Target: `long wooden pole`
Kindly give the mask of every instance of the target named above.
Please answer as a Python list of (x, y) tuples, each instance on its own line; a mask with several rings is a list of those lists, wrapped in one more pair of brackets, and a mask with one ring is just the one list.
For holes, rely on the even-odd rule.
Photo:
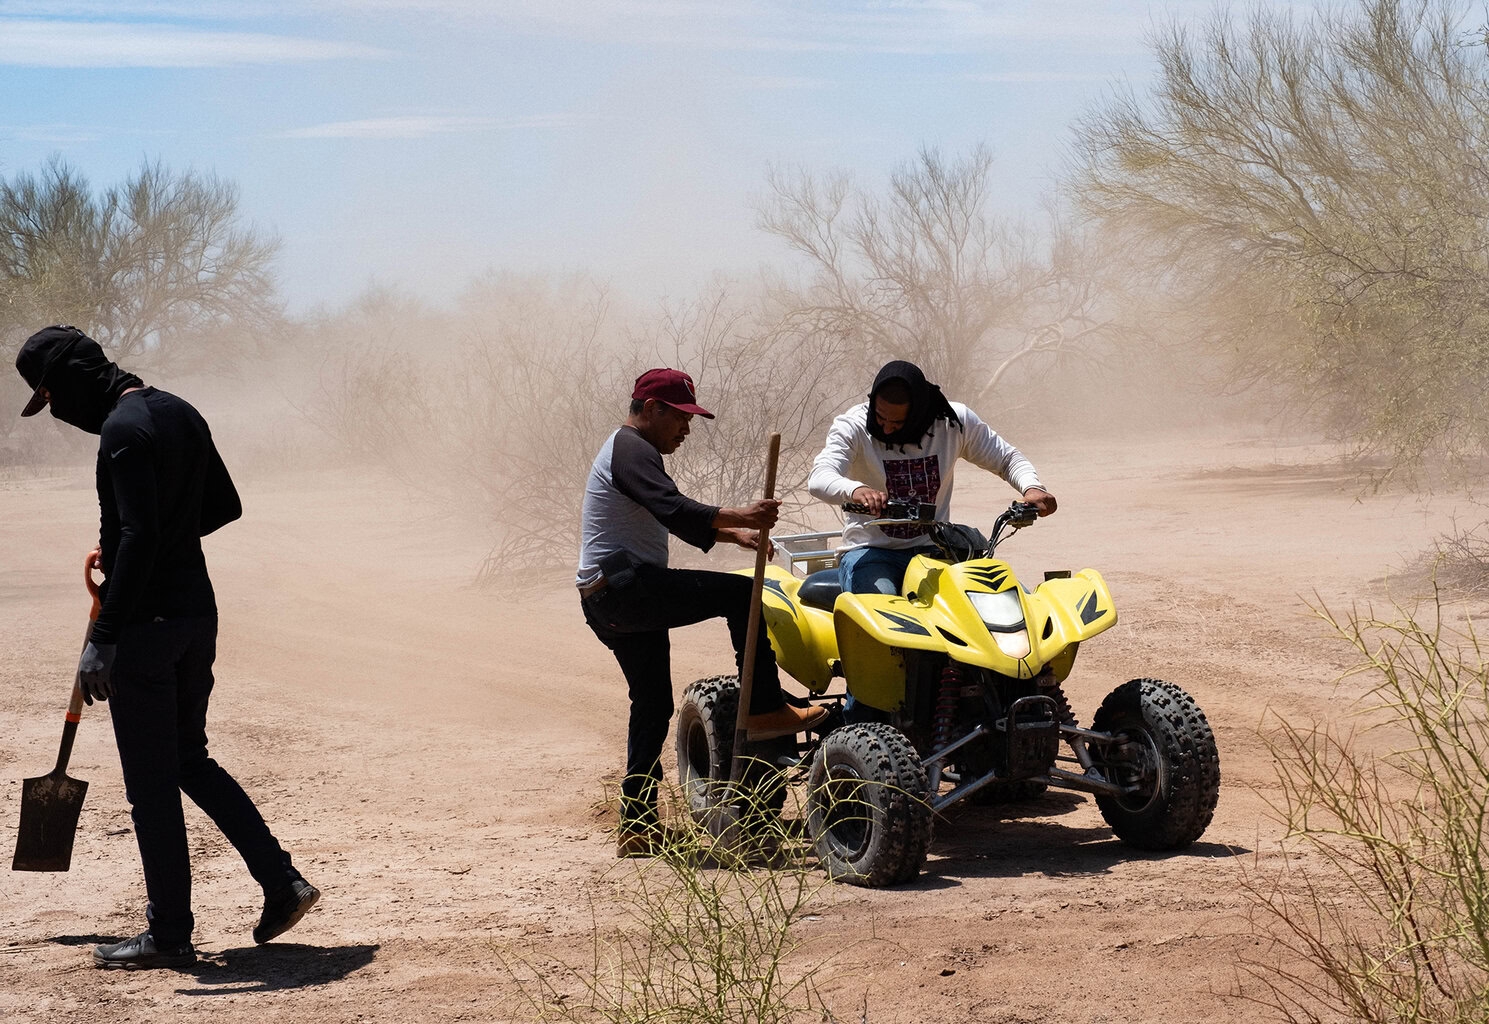
[[(760, 640), (759, 636), (764, 577), (769, 548), (769, 528), (763, 528), (759, 532), (755, 571), (750, 601), (746, 643), (740, 668), (740, 688), (730, 774), (731, 783), (737, 784), (741, 780), (743, 772), (743, 751), (748, 739), (746, 724), (752, 693), (755, 657)], [(773, 500), (780, 444), (780, 433), (770, 435), (765, 482), (764, 498)]]

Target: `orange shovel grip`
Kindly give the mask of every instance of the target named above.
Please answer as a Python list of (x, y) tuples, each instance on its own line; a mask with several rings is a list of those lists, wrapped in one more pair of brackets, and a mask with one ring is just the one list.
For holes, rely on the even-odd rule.
[(93, 578), (93, 572), (94, 564), (101, 554), (101, 549), (96, 547), (85, 556), (84, 571), (85, 585), (92, 598), (92, 607), (90, 613), (90, 620), (96, 620), (101, 610), (100, 590), (99, 585)]

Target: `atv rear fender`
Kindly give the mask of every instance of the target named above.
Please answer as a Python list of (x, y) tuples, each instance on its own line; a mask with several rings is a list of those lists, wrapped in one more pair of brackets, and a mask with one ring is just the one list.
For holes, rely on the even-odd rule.
[[(797, 593), (802, 580), (777, 565), (767, 565), (762, 596), (766, 628), (779, 668), (814, 693), (825, 692), (833, 675), (838, 653), (831, 612), (805, 605), (798, 599)], [(739, 575), (753, 575), (750, 571)]]

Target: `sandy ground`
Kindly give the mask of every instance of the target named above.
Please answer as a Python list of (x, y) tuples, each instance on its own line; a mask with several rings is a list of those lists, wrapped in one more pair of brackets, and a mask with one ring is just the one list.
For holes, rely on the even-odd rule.
[[(243, 783), (325, 899), (282, 943), (252, 945), (259, 893), (234, 853), (190, 804), (200, 965), (187, 972), (101, 972), (89, 966), (90, 945), (142, 928), (143, 887), (109, 725), (98, 707), (85, 714), (70, 773), (91, 783), (69, 874), (0, 874), (0, 1019), (31, 1022), (460, 1020), (526, 1019), (495, 951), (584, 964), (594, 898), (601, 908), (619, 883), (601, 782), (618, 774), (624, 737), (625, 692), (613, 660), (586, 629), (563, 573), (475, 591), (465, 584), (483, 552), (472, 530), (349, 472), (245, 479), (246, 518), (207, 542), (222, 618), (211, 750)], [(840, 1019), (880, 1021), (1255, 1021), (1258, 1007), (1236, 998), (1238, 962), (1259, 950), (1238, 885), (1241, 872), (1276, 868), (1278, 829), (1264, 813), (1273, 770), (1255, 729), (1268, 711), (1306, 718), (1339, 715), (1350, 693), (1334, 683), (1348, 655), (1303, 605), (1314, 592), (1335, 605), (1382, 598), (1385, 578), (1450, 522), (1454, 500), (1362, 494), (1325, 448), (1263, 440), (1028, 445), (1062, 508), (1004, 550), (1018, 572), (1097, 566), (1107, 575), (1121, 624), (1084, 648), (1067, 691), (1085, 722), (1111, 687), (1130, 677), (1156, 675), (1184, 685), (1205, 709), (1220, 741), (1224, 790), (1213, 826), (1193, 849), (1167, 857), (1138, 853), (1115, 842), (1089, 798), (1066, 793), (1007, 809), (954, 809), (938, 823), (929, 865), (918, 883), (886, 892), (827, 886), (801, 934), (814, 958), (835, 955), (818, 979)], [(0, 850), (12, 850), (22, 778), (50, 770), (87, 605), (75, 566), (97, 529), (90, 471), (0, 483)], [(732, 664), (720, 622), (673, 634), (676, 688)], [(958, 518), (988, 522), (1009, 498), (1002, 484), (966, 466), (959, 476)], [(749, 561), (733, 548), (715, 563), (737, 569)]]

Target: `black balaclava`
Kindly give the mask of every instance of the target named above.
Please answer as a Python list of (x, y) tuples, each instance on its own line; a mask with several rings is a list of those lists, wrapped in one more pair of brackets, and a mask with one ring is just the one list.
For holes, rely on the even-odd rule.
[[(125, 390), (144, 386), (141, 378), (120, 368), (107, 358), (100, 346), (90, 338), (70, 328), (52, 327), (33, 335), (24, 348), (33, 348), (36, 341), (44, 341), (60, 347), (70, 342), (70, 348), (45, 367), (44, 376), (34, 383), (44, 385), (50, 395), (49, 404), (51, 413), (56, 419), (90, 433), (99, 434), (106, 419)], [(75, 333), (77, 339), (62, 335), (64, 331)], [(26, 367), (21, 373), (32, 383)]]
[[(959, 419), (938, 386), (928, 382), (919, 367), (909, 361), (893, 361), (886, 364), (877, 375), (870, 393), (867, 414), (867, 430), (872, 437), (888, 445), (903, 447), (908, 444), (919, 445), (938, 419), (943, 419), (960, 428)], [(905, 423), (900, 429), (892, 434), (887, 434), (879, 427), (875, 415), (875, 399), (880, 389), (892, 380), (900, 380), (907, 388), (910, 395), (909, 408)]]

